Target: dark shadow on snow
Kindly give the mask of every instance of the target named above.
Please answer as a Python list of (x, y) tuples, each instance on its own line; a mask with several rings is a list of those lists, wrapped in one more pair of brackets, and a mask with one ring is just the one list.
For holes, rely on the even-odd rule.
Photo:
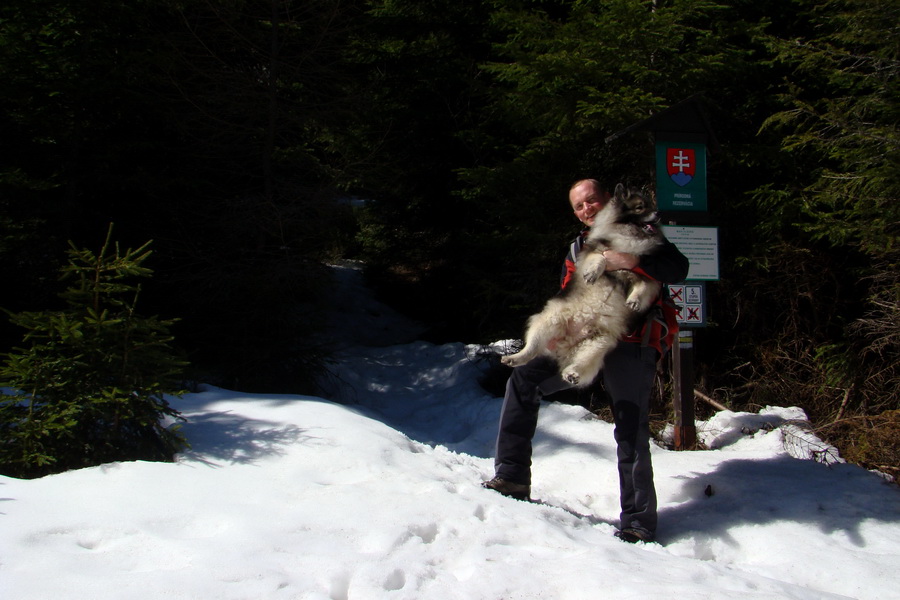
[[(709, 473), (677, 476), (684, 481), (680, 494), (686, 500), (675, 507), (665, 507), (660, 510), (659, 541), (664, 544), (690, 538), (695, 540), (706, 537), (738, 545), (728, 531), (737, 526), (768, 525), (779, 521), (814, 524), (826, 535), (842, 530), (854, 545), (862, 547), (867, 543), (860, 532), (860, 524), (866, 520), (892, 522), (900, 520), (900, 496), (895, 489), (876, 475), (850, 464), (836, 464), (828, 466), (809, 460), (794, 459), (788, 455), (761, 460), (738, 459), (725, 461)], [(879, 503), (873, 502), (873, 498), (884, 499)]]
[(213, 412), (189, 417), (182, 429), (192, 447), (179, 455), (179, 462), (199, 462), (215, 467), (218, 463), (239, 464), (252, 464), (262, 457), (285, 454), (283, 448), (296, 443), (307, 443), (314, 438), (298, 426), (246, 418), (226, 412)]

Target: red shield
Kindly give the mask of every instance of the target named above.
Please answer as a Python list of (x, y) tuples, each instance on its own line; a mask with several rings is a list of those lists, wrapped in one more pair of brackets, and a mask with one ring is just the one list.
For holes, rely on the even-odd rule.
[(666, 166), (668, 174), (675, 183), (680, 186), (686, 185), (693, 179), (696, 169), (695, 150), (690, 148), (666, 148)]

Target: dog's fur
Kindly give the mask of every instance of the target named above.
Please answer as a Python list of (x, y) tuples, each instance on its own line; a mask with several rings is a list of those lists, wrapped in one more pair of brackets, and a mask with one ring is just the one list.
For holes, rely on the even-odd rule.
[(606, 261), (602, 251), (611, 250), (639, 255), (647, 254), (665, 241), (655, 222), (657, 217), (652, 199), (633, 188), (628, 190), (620, 183), (616, 188), (614, 196), (596, 216), (579, 257), (576, 273), (561, 294), (549, 300), (542, 311), (529, 318), (523, 350), (502, 358), (502, 363), (513, 367), (521, 365), (541, 354), (546, 354), (556, 359), (560, 367), (562, 377), (571, 384), (581, 387), (589, 385), (601, 370), (605, 357), (631, 329), (657, 298), (661, 284), (628, 270), (605, 271)]

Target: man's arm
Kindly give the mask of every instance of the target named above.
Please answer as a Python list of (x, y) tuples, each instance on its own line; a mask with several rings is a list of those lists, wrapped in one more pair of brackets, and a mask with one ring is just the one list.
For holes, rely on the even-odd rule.
[(633, 270), (643, 273), (651, 278), (666, 284), (680, 283), (686, 279), (689, 269), (689, 261), (674, 244), (667, 240), (666, 242), (652, 253), (638, 257), (638, 264)]

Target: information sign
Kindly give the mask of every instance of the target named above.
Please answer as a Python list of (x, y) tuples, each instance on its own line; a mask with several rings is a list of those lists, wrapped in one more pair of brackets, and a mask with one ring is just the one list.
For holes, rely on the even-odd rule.
[(687, 279), (692, 280), (714, 281), (719, 279), (718, 227), (696, 226), (662, 225), (662, 230), (667, 239), (674, 243), (689, 260), (690, 268)]

